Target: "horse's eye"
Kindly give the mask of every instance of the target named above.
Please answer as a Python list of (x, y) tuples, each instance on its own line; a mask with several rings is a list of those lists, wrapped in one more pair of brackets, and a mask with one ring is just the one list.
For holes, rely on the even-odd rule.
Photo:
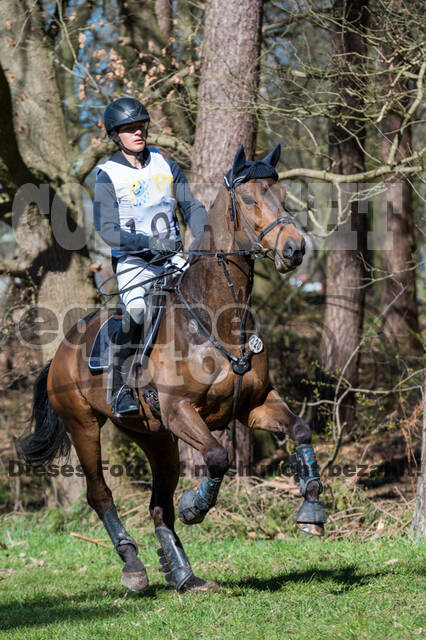
[(251, 196), (247, 194), (242, 194), (241, 197), (245, 204), (249, 205), (253, 205), (256, 203), (255, 199)]

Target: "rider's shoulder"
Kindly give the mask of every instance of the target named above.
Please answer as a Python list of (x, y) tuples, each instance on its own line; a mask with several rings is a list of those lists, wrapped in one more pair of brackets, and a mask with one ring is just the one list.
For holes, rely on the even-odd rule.
[(111, 183), (112, 181), (109, 175), (105, 169), (107, 168), (103, 166), (99, 166), (97, 167), (96, 176), (96, 182), (97, 184), (104, 183)]
[(105, 161), (101, 163), (96, 166), (96, 182), (103, 181), (107, 182), (109, 177), (108, 171), (114, 168), (118, 164), (123, 164), (123, 156), (119, 150), (113, 154)]

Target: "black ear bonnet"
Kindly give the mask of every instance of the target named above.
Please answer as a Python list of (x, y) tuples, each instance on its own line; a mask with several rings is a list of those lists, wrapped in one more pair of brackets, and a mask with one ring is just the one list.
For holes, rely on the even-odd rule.
[(237, 186), (237, 185), (253, 179), (272, 178), (278, 181), (278, 175), (275, 168), (279, 160), (281, 151), (281, 146), (279, 143), (266, 157), (261, 160), (255, 161), (250, 161), (246, 159), (244, 149), (242, 145), (239, 148), (234, 159), (233, 167), (224, 177), (225, 183), (228, 188)]

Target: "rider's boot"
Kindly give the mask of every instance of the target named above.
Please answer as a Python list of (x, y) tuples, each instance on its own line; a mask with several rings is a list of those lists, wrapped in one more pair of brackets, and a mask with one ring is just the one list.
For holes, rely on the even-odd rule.
[(124, 365), (127, 364), (136, 351), (139, 340), (141, 329), (141, 325), (135, 322), (129, 313), (125, 312), (122, 321), (121, 327), (115, 337), (113, 348), (113, 381), (112, 412), (115, 418), (125, 417), (139, 414), (139, 404), (137, 399), (135, 399), (132, 389), (125, 381), (126, 377), (124, 370)]

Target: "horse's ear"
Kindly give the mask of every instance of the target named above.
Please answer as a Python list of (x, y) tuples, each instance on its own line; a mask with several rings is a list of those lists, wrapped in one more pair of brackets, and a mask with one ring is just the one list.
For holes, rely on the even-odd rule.
[(232, 170), (232, 174), (235, 179), (238, 176), (244, 168), (246, 163), (246, 158), (244, 148), (242, 144), (238, 150), (235, 156), (233, 165)]
[(280, 143), (276, 145), (276, 146), (263, 160), (263, 162), (269, 164), (275, 168), (280, 158), (281, 150), (281, 145)]

